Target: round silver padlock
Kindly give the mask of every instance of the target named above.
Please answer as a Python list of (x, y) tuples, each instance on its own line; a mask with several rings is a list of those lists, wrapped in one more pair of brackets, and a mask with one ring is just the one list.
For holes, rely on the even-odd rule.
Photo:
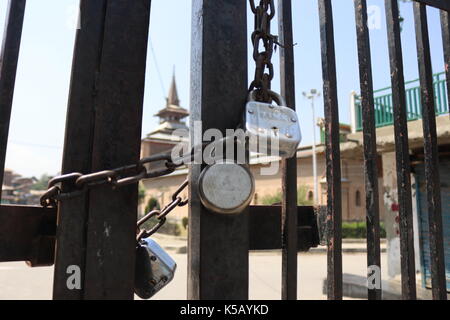
[(243, 211), (251, 202), (255, 189), (255, 185), (253, 176), (248, 168), (229, 160), (223, 160), (206, 167), (202, 172), (199, 178), (199, 193), (202, 204), (208, 209), (214, 212), (225, 214), (237, 214)]

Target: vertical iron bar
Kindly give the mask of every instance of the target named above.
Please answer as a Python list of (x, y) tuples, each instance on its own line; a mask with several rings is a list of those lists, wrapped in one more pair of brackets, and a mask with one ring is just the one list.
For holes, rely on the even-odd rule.
[[(0, 186), (2, 185), (3, 181), (6, 155), (10, 121), (14, 92), (15, 82), (19, 55), (25, 10), (26, 0), (9, 0), (3, 40), (0, 55)], [(0, 200), (2, 191), (0, 187)]]
[[(380, 245), (379, 201), (378, 184), (377, 153), (373, 88), (370, 41), (369, 32), (367, 25), (367, 4), (366, 0), (354, 0), (355, 10), (360, 77), (363, 131), (364, 149), (365, 181), (366, 205), (367, 239), (367, 259), (368, 271), (376, 272), (370, 268), (374, 266), (381, 270)], [(382, 289), (373, 287), (372, 289), (368, 288), (368, 300), (381, 300)], [(377, 283), (381, 283), (381, 279), (376, 279), (380, 281)]]
[[(95, 121), (92, 156), (92, 171), (98, 171), (138, 162), (140, 154), (142, 117), (150, 10), (150, 0), (129, 1), (125, 0), (107, 0), (100, 68), (96, 84)], [(133, 299), (134, 283), (138, 188), (135, 184), (114, 190), (109, 186), (103, 186), (89, 192), (89, 214), (87, 236), (86, 265), (84, 299)]]
[(414, 11), (416, 38), (418, 57), (419, 72), (421, 88), (422, 110), (424, 142), (425, 164), (425, 171), (427, 195), (429, 222), (430, 248), (433, 299), (447, 300), (443, 236), (440, 185), (437, 136), (436, 129), (435, 101), (433, 87), (433, 77), (431, 61), (426, 8), (426, 5), (419, 3), (414, 3)]
[(416, 299), (416, 281), (415, 272), (414, 239), (412, 205), (411, 180), (407, 118), (407, 109), (404, 77), (403, 68), (403, 61), (400, 30), (398, 0), (385, 0), (385, 5), (387, 24), (387, 32), (389, 47), (390, 64), (393, 102), (394, 124), (396, 157), (397, 187), (399, 207), (400, 229), (401, 278), (402, 286), (402, 299)]
[[(192, 7), (191, 100), (191, 111), (190, 128), (192, 144), (197, 146), (196, 135), (202, 136), (204, 131), (211, 128), (218, 129), (224, 135), (226, 129), (235, 129), (241, 121), (247, 94), (247, 28), (246, 1), (238, 0), (217, 1), (203, 0), (193, 0)], [(188, 280), (188, 299), (248, 299), (248, 209), (236, 216), (225, 216), (209, 211), (202, 206), (198, 193), (198, 181), (203, 165), (193, 163), (190, 167), (189, 199)], [(201, 132), (194, 131), (195, 124), (201, 121), (202, 128)]]
[(447, 101), (448, 105), (446, 110), (450, 113), (450, 13), (443, 10), (440, 13), (442, 33), (443, 44), (444, 56), (444, 64), (446, 77), (447, 89), (447, 97), (448, 97)]
[[(63, 156), (62, 173), (80, 172), (86, 174), (91, 172), (91, 162), (95, 112), (95, 82), (98, 74), (101, 54), (106, 6), (106, 0), (95, 1), (83, 0), (80, 3), (80, 20), (81, 24), (76, 36), (66, 123), (65, 141)], [(58, 228), (54, 276), (53, 298), (64, 300), (73, 299), (82, 300), (84, 285), (80, 290), (68, 288), (66, 283), (68, 277), (67, 268), (72, 265), (78, 265), (80, 269), (83, 283), (85, 273), (86, 227), (88, 219), (88, 195), (82, 196), (60, 202), (58, 209)], [(65, 193), (74, 187), (68, 183), (63, 183), (62, 188)]]
[(319, 9), (321, 44), (322, 60), (324, 105), (326, 140), (327, 189), (327, 206), (328, 240), (328, 263), (327, 261), (328, 274), (327, 289), (328, 299), (338, 300), (342, 299), (342, 234), (341, 228), (342, 218), (341, 179), (340, 148), (339, 131), (339, 116), (337, 92), (336, 67), (332, 7), (331, 0), (319, 0)]
[[(282, 161), (282, 188), (283, 192), (282, 207), (282, 300), (297, 300), (297, 197), (297, 160), (295, 155), (293, 158)], [(279, 30), (280, 42), (284, 44), (285, 48), (280, 48), (280, 64), (281, 94), (285, 97), (287, 105), (295, 110), (295, 87), (293, 37), (292, 14), (292, 0), (278, 0), (279, 24)]]

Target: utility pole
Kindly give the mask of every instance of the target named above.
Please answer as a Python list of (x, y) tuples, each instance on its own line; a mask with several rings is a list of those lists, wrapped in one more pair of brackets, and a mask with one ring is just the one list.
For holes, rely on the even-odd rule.
[(311, 101), (312, 116), (313, 122), (313, 143), (312, 147), (313, 157), (313, 166), (314, 188), (314, 205), (318, 205), (318, 190), (317, 169), (316, 146), (316, 130), (315, 125), (316, 127), (315, 107), (314, 103), (315, 99), (316, 98), (320, 97), (321, 94), (315, 89), (311, 89), (310, 92), (303, 92), (303, 96)]

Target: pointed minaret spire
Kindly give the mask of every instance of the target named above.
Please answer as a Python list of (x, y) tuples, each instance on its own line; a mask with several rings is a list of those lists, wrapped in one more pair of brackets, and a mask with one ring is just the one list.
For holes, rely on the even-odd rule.
[(174, 68), (171, 86), (168, 94), (167, 101), (167, 105), (170, 106), (170, 105), (179, 106), (180, 102), (178, 95), (176, 83), (175, 72), (175, 66)]
[(183, 119), (189, 116), (189, 112), (185, 109), (180, 106), (180, 101), (178, 95), (176, 83), (175, 73), (175, 69), (174, 69), (171, 86), (168, 95), (166, 99), (166, 107), (162, 109), (154, 116), (159, 117), (161, 126), (154, 132), (160, 132), (165, 131), (175, 130), (174, 128), (186, 127)]

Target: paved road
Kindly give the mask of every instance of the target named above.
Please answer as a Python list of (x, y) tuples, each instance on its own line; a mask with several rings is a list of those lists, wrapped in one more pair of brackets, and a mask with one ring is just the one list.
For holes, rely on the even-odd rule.
[[(53, 271), (52, 267), (30, 269), (22, 262), (17, 263), (0, 263), (0, 299), (51, 299)], [(250, 299), (279, 299), (281, 290), (281, 255), (273, 252), (268, 253), (251, 253), (250, 258)], [(326, 275), (326, 255), (319, 253), (307, 253), (298, 255), (299, 269), (299, 299), (323, 299), (327, 298), (322, 294), (322, 283)], [(155, 296), (155, 299), (186, 299), (186, 287), (187, 254), (172, 254), (178, 265), (176, 276), (168, 286)], [(345, 273), (350, 273), (364, 276), (366, 272), (366, 254), (345, 254), (343, 260)], [(386, 279), (386, 255), (382, 253), (382, 260), (383, 278)]]

